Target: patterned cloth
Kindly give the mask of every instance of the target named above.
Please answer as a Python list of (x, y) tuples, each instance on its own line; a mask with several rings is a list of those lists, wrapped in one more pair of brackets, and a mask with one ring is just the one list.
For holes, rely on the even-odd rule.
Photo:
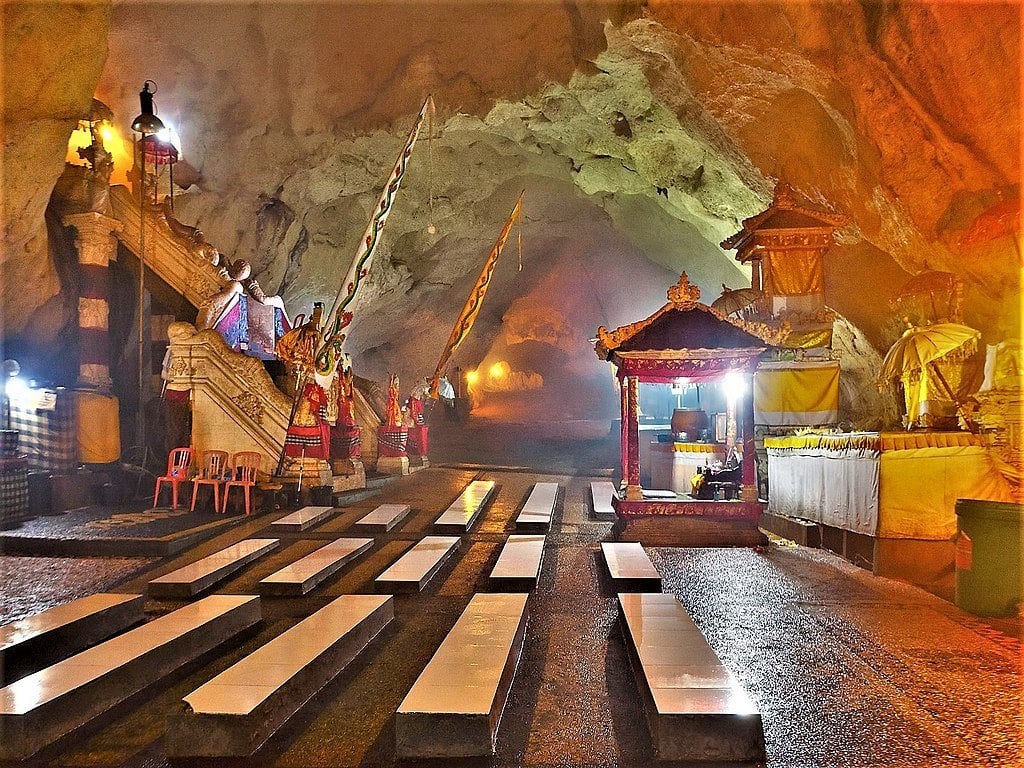
[(29, 518), (28, 469), (27, 459), (15, 457), (0, 458), (0, 526), (6, 527), (17, 524)]
[(58, 389), (55, 408), (51, 410), (37, 410), (12, 402), (10, 411), (11, 428), (20, 432), (18, 453), (26, 457), (31, 470), (48, 470), (58, 473), (72, 472), (78, 465), (74, 399), (70, 392)]
[(378, 433), (378, 446), (380, 455), (386, 457), (400, 457), (407, 456), (408, 430), (402, 427), (394, 428), (380, 426)]

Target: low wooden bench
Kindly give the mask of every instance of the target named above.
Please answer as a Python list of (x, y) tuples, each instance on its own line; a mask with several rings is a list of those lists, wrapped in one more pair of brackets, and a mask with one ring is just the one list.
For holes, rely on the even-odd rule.
[(370, 532), (388, 532), (406, 518), (410, 512), (411, 508), (408, 504), (382, 504), (354, 524), (358, 528)]
[(0, 627), (0, 669), (7, 681), (24, 671), (37, 670), (112, 636), (144, 620), (144, 595), (100, 593), (74, 600)]
[(416, 681), (398, 709), (395, 722), (396, 752), (400, 758), (458, 757), (493, 754), (501, 717), (513, 680), (524, 640), (528, 618), (526, 594), (476, 594)]
[(630, 542), (604, 542), (600, 546), (615, 588), (625, 591), (661, 591), (661, 578), (641, 544)]
[(322, 523), (334, 514), (335, 508), (328, 506), (306, 506), (293, 513), (274, 521), (271, 525), (272, 530), (276, 532), (300, 532)]
[(362, 595), (343, 595), (241, 660), (184, 698), (182, 708), (168, 717), (166, 748), (169, 757), (213, 757), (250, 756), (319, 691), (339, 674), (380, 632), (394, 617), (394, 598), (390, 596)]
[(556, 501), (559, 488), (558, 483), (537, 483), (517, 517), (515, 523), (516, 530), (531, 531), (547, 531), (550, 527), (551, 519)]
[(472, 481), (449, 507), (434, 523), (434, 530), (441, 532), (463, 533), (468, 532), (476, 520), (494, 489), (495, 481)]
[(617, 496), (617, 492), (613, 483), (606, 481), (595, 481), (590, 484), (591, 490), (593, 515), (596, 519), (616, 519), (616, 514), (611, 502), (613, 498)]
[(461, 539), (456, 536), (427, 536), (417, 543), (375, 579), (375, 585), (378, 591), (391, 592), (420, 592), (427, 582), (441, 569), (444, 564), (456, 551)]
[(754, 704), (719, 659), (687, 612), (674, 596), (661, 593), (618, 594), (622, 632), (628, 648), (658, 756), (666, 760), (736, 762), (765, 760), (765, 747), (761, 715)]
[(259, 581), (259, 590), (262, 595), (271, 596), (302, 596), (327, 579), (347, 564), (367, 551), (373, 546), (374, 540), (367, 538), (339, 538), (317, 549), (311, 553)]
[(490, 575), (490, 584), (493, 589), (505, 591), (530, 591), (535, 588), (539, 577), (544, 549), (545, 535), (509, 535)]
[(256, 596), (214, 595), (190, 604), (30, 675), (0, 690), (0, 760), (22, 760), (85, 724), (131, 696), (260, 621), (260, 599)]
[(223, 580), (246, 565), (276, 548), (279, 544), (279, 539), (247, 539), (183, 567), (150, 581), (148, 587), (149, 594), (154, 597), (188, 598), (196, 595)]

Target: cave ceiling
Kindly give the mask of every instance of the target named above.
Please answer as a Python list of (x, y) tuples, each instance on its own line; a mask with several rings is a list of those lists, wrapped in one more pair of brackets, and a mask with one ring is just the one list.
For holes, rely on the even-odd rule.
[[(409, 376), (429, 373), (479, 267), (520, 191), (526, 189), (521, 272), (512, 238), (477, 328), (460, 355), (475, 364), (530, 340), (561, 350), (567, 370), (594, 371), (587, 339), (600, 324), (615, 326), (644, 316), (664, 302), (664, 291), (685, 268), (710, 302), (722, 288), (747, 285), (750, 277), (717, 244), (768, 203), (776, 180), (785, 179), (809, 199), (850, 217), (826, 263), (827, 301), (852, 323), (848, 342), (882, 347), (888, 302), (908, 276), (926, 269), (954, 270), (968, 281), (968, 318), (992, 339), (1013, 335), (1020, 294), (1018, 242), (1000, 234), (963, 246), (963, 234), (986, 209), (1020, 194), (1020, 8), (1009, 3), (713, 3), (652, 0), (639, 2), (156, 3), (5, 4), (5, 90), (5, 169), (4, 318), (8, 334), (56, 335), (45, 315), (60, 287), (50, 265), (41, 213), (61, 167), (67, 135), (94, 95), (110, 106), (125, 135), (144, 79), (157, 81), (159, 114), (174, 124), (183, 146), (177, 214), (232, 258), (248, 258), (267, 293), (281, 292), (293, 313), (307, 312), (312, 301), (332, 299), (388, 171), (425, 93), (432, 92), (437, 105), (431, 140), (421, 135), (349, 339), (349, 350), (375, 378), (394, 368)], [(25, 278), (12, 292), (11, 274)]]

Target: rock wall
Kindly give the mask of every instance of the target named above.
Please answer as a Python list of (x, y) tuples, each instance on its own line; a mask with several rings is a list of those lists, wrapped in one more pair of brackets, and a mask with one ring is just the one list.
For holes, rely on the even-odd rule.
[[(827, 301), (861, 330), (849, 336), (882, 348), (888, 301), (911, 272), (949, 268), (969, 278), (968, 319), (993, 338), (1013, 327), (1020, 294), (1019, 243), (995, 230), (968, 237), (984, 212), (1019, 197), (1019, 8), (1010, 4), (714, 3), (581, 1), (574, 2), (203, 5), (128, 3), (79, 9), (83, 41), (67, 38), (67, 54), (88, 48), (72, 67), (51, 50), (47, 67), (72, 71), (79, 106), (91, 82), (126, 134), (143, 79), (157, 80), (159, 113), (181, 136), (179, 217), (200, 227), (223, 252), (251, 260), (266, 291), (281, 291), (295, 312), (332, 297), (422, 95), (432, 90), (438, 105), (430, 141), (422, 135), (352, 328), (349, 348), (372, 379), (396, 369), (405, 380), (431, 372), (454, 319), (519, 191), (526, 189), (521, 272), (512, 237), (475, 330), (454, 362), (533, 366), (546, 355), (581, 381), (603, 382), (606, 373), (585, 342), (597, 327), (636, 320), (662, 304), (665, 290), (685, 268), (711, 301), (724, 283), (737, 288), (749, 279), (717, 244), (767, 203), (775, 179), (785, 178), (807, 196), (847, 213), (852, 221), (826, 262)], [(64, 154), (55, 135), (29, 152), (26, 136), (68, 110), (25, 87), (4, 111), (24, 118), (14, 143), (31, 167), (49, 168), (15, 204), (19, 243), (39, 249), (39, 203)], [(23, 323), (58, 287), (44, 259), (20, 256), (6, 243), (4, 257), (32, 286), (3, 301)], [(5, 52), (39, 48), (32, 25), (5, 40)], [(47, 5), (38, 18), (67, 26), (62, 14)], [(854, 369), (868, 358), (851, 345)], [(104, 42), (111, 53), (97, 78)]]

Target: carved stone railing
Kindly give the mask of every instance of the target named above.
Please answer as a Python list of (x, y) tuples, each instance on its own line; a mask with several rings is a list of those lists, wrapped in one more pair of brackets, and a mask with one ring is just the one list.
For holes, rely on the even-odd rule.
[(215, 330), (197, 331), (191, 324), (178, 322), (172, 324), (168, 330), (170, 355), (167, 368), (167, 384), (170, 389), (192, 389), (193, 432), (192, 437), (193, 447), (198, 451), (219, 449), (231, 452), (250, 450), (263, 454), (262, 474), (269, 474), (274, 471), (283, 442), (291, 407), (290, 399), (278, 389), (260, 361), (231, 349)]
[[(218, 257), (216, 249), (204, 240), (201, 232), (168, 219), (162, 207), (147, 206), (145, 233), (145, 265), (195, 307), (223, 288), (227, 281), (215, 264)], [(121, 221), (122, 229), (117, 235), (119, 241), (138, 257), (139, 245), (140, 205), (127, 187), (118, 185), (110, 188), (109, 198), (113, 217)]]

